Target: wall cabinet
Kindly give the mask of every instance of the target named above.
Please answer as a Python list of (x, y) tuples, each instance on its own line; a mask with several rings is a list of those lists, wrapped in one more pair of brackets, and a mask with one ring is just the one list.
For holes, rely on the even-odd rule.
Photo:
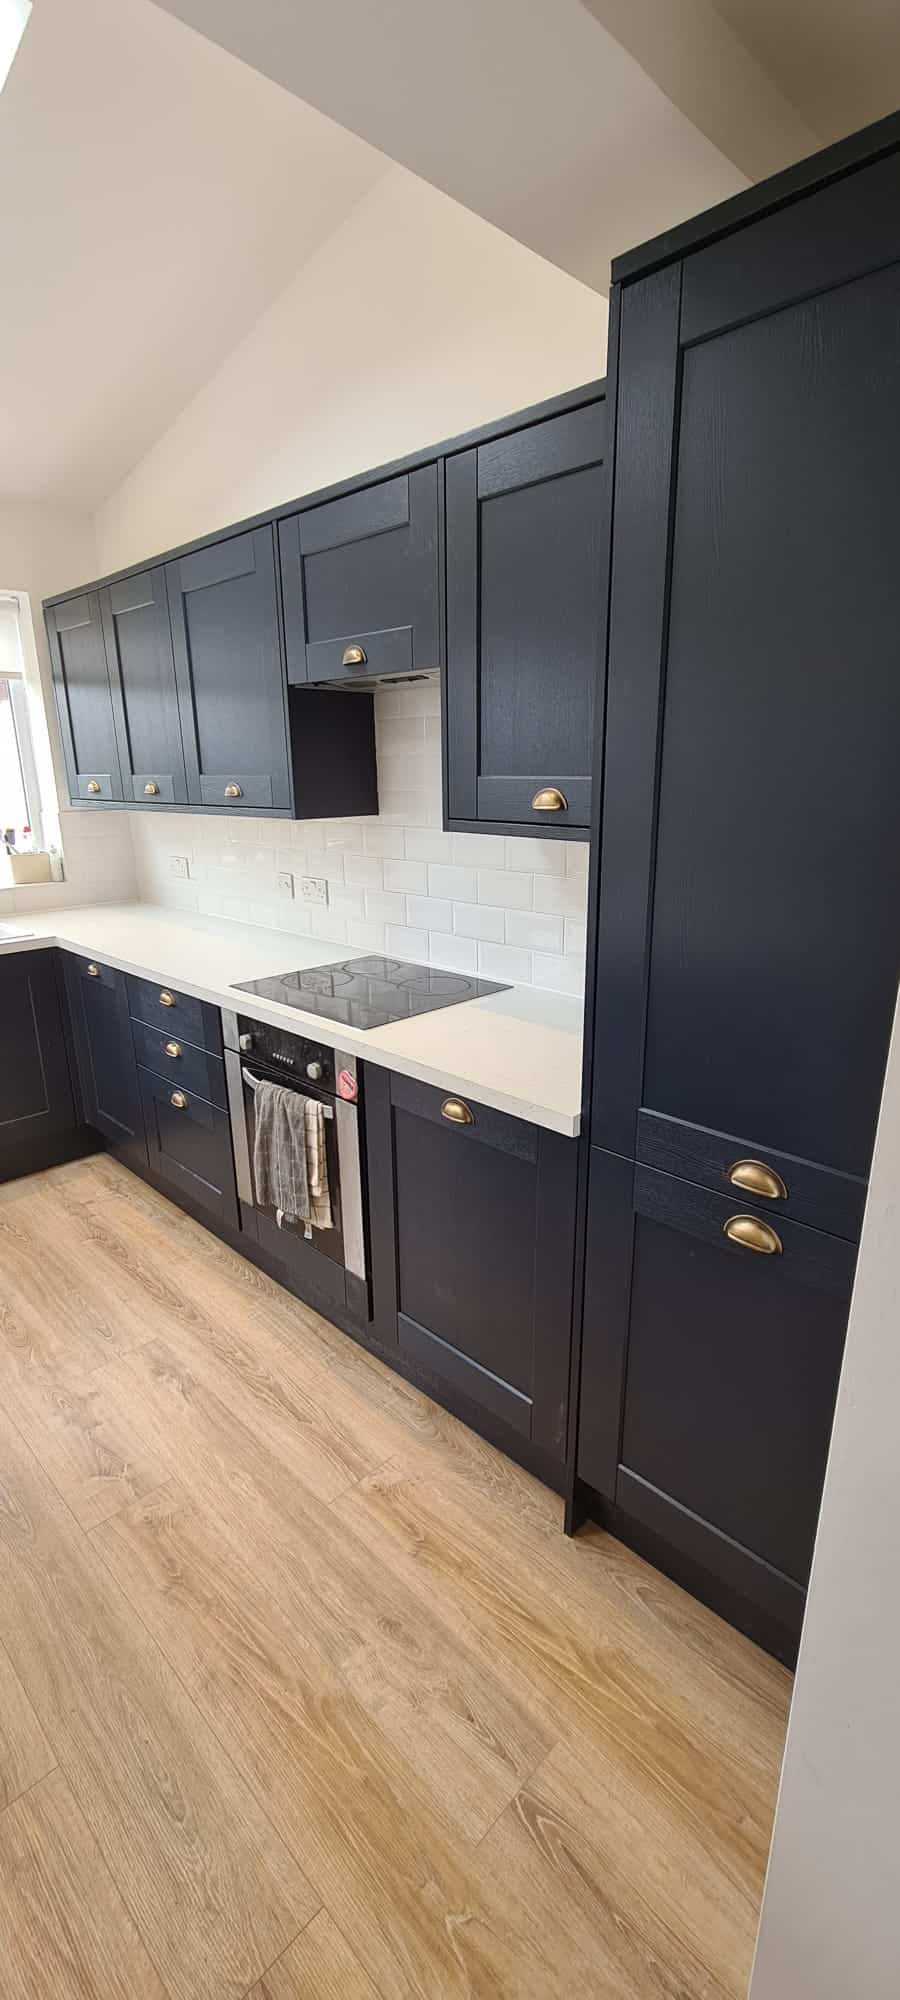
[(78, 1119), (66, 1046), (65, 1011), (55, 950), (7, 953), (0, 957), (0, 1012), (3, 1028), (5, 1056), (0, 1075), (0, 1180), (48, 1165), (66, 1156), (67, 1142), (74, 1138)]
[(153, 806), (188, 803), (188, 794), (164, 570), (162, 565), (128, 577), (103, 588), (100, 593), (101, 615), (112, 689), (123, 798)]
[(123, 1162), (138, 1171), (147, 1169), (147, 1154), (135, 1056), (133, 1046), (125, 975), (111, 967), (67, 952), (64, 961), (73, 1046), (80, 1083), (84, 1121), (104, 1137)]
[(376, 1335), (386, 1344), (395, 1344), (406, 1363), (478, 1415), (489, 1432), (514, 1451), (517, 1439), (534, 1447), (550, 1463), (564, 1456), (570, 1346), (576, 1157), (575, 1143), (478, 1104), (470, 1104), (409, 1078), (367, 1067), (366, 1115)]
[(272, 528), (267, 526), (220, 541), (167, 564), (166, 574), (189, 793), (192, 803), (235, 809), (290, 809), (292, 799), (286, 704), (280, 647)]
[[(629, 275), (616, 294), (618, 373), (604, 810), (593, 1035), (592, 1139), (611, 1156), (634, 1161), (634, 1260), (630, 1281), (611, 1276), (625, 1261), (607, 1238), (608, 1272), (595, 1246), (585, 1319), (578, 1472), (627, 1518), (652, 1528), (665, 1551), (690, 1550), (711, 1591), (742, 1594), (745, 1622), (772, 1620), (772, 1575), (788, 1578), (796, 1596), (793, 1630), (799, 1625), (896, 989), (900, 854), (897, 502), (892, 412), (900, 400), (900, 151), (724, 234), (721, 227), (681, 261)], [(722, 1226), (745, 1209), (783, 1244), (772, 1256), (723, 1238)], [(602, 1197), (594, 1188), (590, 1233), (603, 1238)], [(615, 1287), (616, 1313), (597, 1303)]]
[(98, 592), (91, 590), (46, 608), (46, 621), (59, 723), (71, 800), (102, 803), (121, 802), (123, 795), (115, 717)]
[(278, 525), (289, 682), (360, 682), (382, 675), (395, 676), (437, 669), (441, 661), (438, 465), (431, 464), (371, 485), (285, 519)]
[(447, 634), (445, 760), (447, 824), (582, 836), (590, 825), (594, 720), (602, 705), (607, 557), (605, 486), (606, 396), (595, 394), (591, 400), (448, 458), (446, 466)]

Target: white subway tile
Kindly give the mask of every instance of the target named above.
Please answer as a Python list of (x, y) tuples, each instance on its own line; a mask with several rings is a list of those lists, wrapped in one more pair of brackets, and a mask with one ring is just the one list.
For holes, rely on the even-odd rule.
[(532, 979), (532, 955), (530, 951), (492, 943), (478, 943), (478, 971), (487, 978), (516, 983), (530, 983)]
[(505, 859), (505, 851), (503, 839), (495, 835), (463, 833), (456, 833), (452, 836), (454, 861), (464, 865), (503, 868)]
[[(360, 885), (329, 884), (328, 906), (345, 917), (362, 917), (366, 914), (365, 897), (368, 892)], [(313, 910), (318, 906), (312, 905)]]
[(474, 869), (442, 863), (431, 863), (428, 867), (428, 893), (464, 902), (474, 902), (476, 895), (476, 874)]
[(293, 900), (286, 899), (278, 904), (278, 928), (293, 934), (309, 935), (311, 930), (311, 913), (309, 907)]
[(506, 942), (511, 945), (551, 953), (562, 953), (564, 946), (564, 921), (562, 917), (541, 915), (518, 911), (507, 911), (506, 916)]
[(315, 906), (311, 913), (311, 936), (330, 942), (347, 942), (347, 920), (342, 914), (320, 906)]
[(454, 932), (468, 938), (503, 943), (505, 935), (505, 913), (503, 909), (480, 905), (456, 903), (454, 907)]
[(386, 928), (386, 948), (388, 953), (399, 958), (407, 958), (417, 961), (427, 961), (428, 943), (428, 935), (425, 930), (406, 926), (397, 926), (389, 924)]
[(429, 931), (452, 932), (453, 928), (452, 909), (449, 901), (427, 897), (411, 895), (407, 899), (407, 916), (409, 924)]
[(417, 893), (427, 892), (428, 882), (427, 865), (422, 861), (402, 860), (386, 858), (384, 862), (384, 881), (386, 889)]
[(346, 883), (373, 889), (384, 888), (383, 862), (375, 856), (350, 854), (345, 858), (344, 873)]
[(345, 871), (346, 863), (355, 863), (364, 857), (351, 853), (346, 858), (341, 850), (320, 848), (307, 850), (305, 872), (314, 877), (323, 878), (329, 882), (342, 882), (352, 879)]
[(534, 908), (538, 911), (566, 916), (583, 917), (586, 909), (586, 880), (582, 877), (536, 876), (534, 880)]
[(350, 918), (347, 928), (349, 945), (361, 950), (382, 954), (385, 950), (385, 926), (381, 923)]
[(364, 827), (363, 834), (364, 851), (368, 855), (387, 858), (403, 858), (405, 850), (404, 845), (404, 831), (401, 827), (386, 826), (381, 821), (377, 821)]
[(402, 893), (373, 890), (366, 890), (365, 895), (365, 915), (368, 920), (386, 923), (402, 922), (406, 914), (405, 899)]
[(477, 878), (477, 900), (481, 903), (507, 908), (531, 908), (535, 878), (532, 874), (507, 871), (479, 870)]
[(422, 751), (426, 738), (425, 717), (422, 713), (405, 716), (398, 714), (383, 714), (376, 718), (377, 739), (380, 753), (383, 747), (387, 754), (416, 756)]
[(442, 719), (439, 710), (437, 712), (426, 716), (425, 720), (426, 742), (440, 744), (442, 732)]
[(459, 936), (454, 936), (443, 933), (431, 933), (429, 937), (429, 961), (433, 965), (466, 973), (475, 973), (477, 969), (477, 947), (474, 940)]
[(363, 848), (363, 827), (351, 819), (320, 823), (319, 841), (315, 844), (329, 850), (337, 849), (346, 852), (361, 852)]
[(586, 921), (578, 918), (565, 918), (565, 927), (564, 949), (567, 954), (575, 954), (584, 957), (586, 950)]
[(587, 841), (563, 843), (566, 855), (566, 873), (571, 876), (586, 876), (589, 868), (590, 847)]
[(534, 985), (580, 996), (584, 993), (585, 975), (585, 963), (582, 957), (575, 955), (561, 957), (541, 954), (536, 952), (534, 956)]
[(405, 839), (406, 858), (432, 863), (448, 861), (452, 858), (452, 836), (442, 831), (412, 825), (406, 828)]
[(535, 873), (554, 874), (565, 874), (565, 843), (523, 836), (507, 838), (505, 842), (505, 864), (508, 869), (530, 870)]

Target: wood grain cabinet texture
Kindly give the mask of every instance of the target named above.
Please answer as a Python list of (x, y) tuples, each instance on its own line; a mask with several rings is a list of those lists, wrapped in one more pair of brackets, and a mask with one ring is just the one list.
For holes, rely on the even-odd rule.
[(438, 670), (442, 660), (440, 577), (439, 467), (435, 462), (297, 513), (278, 524), (289, 683), (328, 682), (363, 685), (377, 675), (395, 677)]
[[(618, 359), (607, 726), (593, 1028), (592, 1163), (578, 1473), (617, 1515), (651, 1533), (665, 1560), (690, 1559), (701, 1588), (766, 1640), (787, 1647), (799, 1628), (897, 983), (900, 894), (900, 677), (895, 669), (900, 590), (894, 412), (900, 407), (900, 153), (896, 152), (619, 287), (612, 331)], [(723, 1225), (745, 1210), (782, 1245), (768, 1256), (723, 1235)]]
[(570, 1140), (408, 1078), (368, 1066), (366, 1074), (366, 1116), (376, 1336), (431, 1383), (439, 1400), (461, 1398), (462, 1412), (516, 1455), (533, 1448), (532, 1461), (544, 1469), (562, 1465), (565, 1449), (571, 1322), (577, 1146)]
[(445, 780), (448, 825), (583, 838), (590, 824), (595, 718), (602, 712), (607, 571), (606, 400), (602, 392), (565, 411), (448, 457), (446, 465), (447, 641)]

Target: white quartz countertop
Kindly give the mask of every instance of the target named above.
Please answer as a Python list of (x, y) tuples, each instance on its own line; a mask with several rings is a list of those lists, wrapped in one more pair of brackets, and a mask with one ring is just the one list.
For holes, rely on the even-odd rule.
[(582, 1035), (582, 1002), (538, 988), (519, 986), (374, 1030), (357, 1030), (234, 989), (239, 982), (366, 955), (325, 940), (176, 911), (149, 903), (86, 906), (12, 918), (0, 928), (0, 953), (55, 944), (86, 957), (97, 957), (125, 972), (153, 979), (216, 1005), (317, 1038), (381, 1065), (571, 1137), (580, 1127)]

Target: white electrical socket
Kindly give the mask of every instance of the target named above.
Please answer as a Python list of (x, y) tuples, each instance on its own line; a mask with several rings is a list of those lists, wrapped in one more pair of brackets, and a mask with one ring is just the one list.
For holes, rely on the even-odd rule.
[(169, 871), (171, 876), (180, 879), (187, 879), (189, 875), (189, 861), (187, 856), (174, 854), (170, 856)]
[(304, 903), (323, 905), (327, 904), (328, 898), (328, 886), (327, 879), (302, 876), (299, 878), (300, 898)]
[(278, 893), (288, 898), (292, 898), (294, 894), (294, 878), (291, 872), (278, 872), (276, 879)]

